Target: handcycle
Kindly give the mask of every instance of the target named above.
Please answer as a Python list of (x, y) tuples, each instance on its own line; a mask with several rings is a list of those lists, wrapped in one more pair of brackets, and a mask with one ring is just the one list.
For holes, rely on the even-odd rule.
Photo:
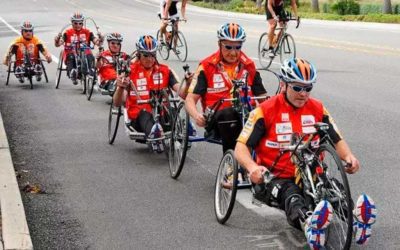
[[(25, 46), (23, 43), (18, 43), (14, 45), (19, 47), (21, 46), (23, 47), (18, 49), (22, 49), (23, 53), (23, 59), (20, 59), (10, 60), (8, 64), (6, 86), (9, 84), (10, 74), (13, 73), (17, 73), (15, 72), (17, 65), (20, 65), (22, 70), (23, 77), (27, 78), (29, 82), (30, 86), (30, 89), (33, 89), (33, 76), (43, 73), (45, 77), (46, 83), (48, 83), (48, 78), (46, 70), (43, 63), (44, 60), (40, 58), (40, 56), (37, 58), (33, 58), (33, 56)], [(37, 72), (37, 68), (36, 70), (35, 68), (36, 65), (40, 65), (41, 71), (43, 72)], [(9, 54), (10, 59), (12, 55), (11, 50)]]
[[(71, 42), (71, 45), (64, 45), (64, 49), (60, 52), (59, 61), (57, 67), (55, 83), (55, 88), (58, 89), (60, 84), (61, 76), (62, 71), (67, 71), (65, 63), (66, 57), (68, 53), (72, 53), (74, 55), (75, 65), (78, 72), (78, 78), (80, 81), (82, 89), (82, 94), (86, 94), (87, 84), (88, 79), (92, 83), (94, 83), (97, 81), (96, 74), (96, 70), (94, 65), (89, 65), (87, 55), (92, 53), (91, 52), (94, 48), (94, 46), (88, 45), (85, 41), (78, 40)], [(88, 17), (85, 20), (84, 28), (87, 26), (87, 20), (90, 20), (94, 25), (97, 31), (99, 38), (101, 38), (100, 35), (99, 28), (96, 23), (92, 18)], [(71, 24), (66, 24), (61, 30), (58, 34), (62, 34)], [(103, 48), (100, 44), (99, 48), (100, 52)], [(91, 63), (94, 64), (94, 61)]]
[[(351, 244), (353, 229), (353, 205), (351, 197), (350, 189), (344, 168), (347, 167), (342, 162), (336, 152), (333, 144), (327, 132), (329, 128), (328, 124), (319, 122), (314, 125), (315, 132), (310, 134), (292, 134), (290, 145), (284, 145), (280, 148), (280, 152), (272, 165), (272, 170), (283, 154), (290, 154), (292, 162), (297, 166), (297, 170), (299, 174), (301, 187), (309, 210), (313, 211), (316, 205), (322, 200), (326, 200), (330, 202), (333, 208), (333, 216), (330, 224), (327, 230), (326, 243), (326, 249), (349, 249)], [(233, 154), (233, 151), (227, 151), (220, 164), (216, 180), (215, 191), (215, 213), (219, 223), (224, 224), (229, 218), (234, 205), (237, 190), (239, 189), (252, 187), (247, 171), (239, 165)], [(266, 184), (275, 177), (268, 171), (264, 179)], [(320, 143), (317, 148), (312, 142), (318, 135)], [(247, 186), (242, 184), (246, 182)], [(254, 193), (253, 187), (251, 192)]]
[[(112, 61), (110, 62), (108, 58), (102, 56), (97, 60), (104, 60), (113, 65), (116, 70), (118, 76), (124, 72), (128, 74), (130, 65), (131, 58), (135, 58), (133, 54), (129, 56), (126, 60), (121, 57), (121, 55), (117, 55), (112, 57)], [(90, 100), (92, 96), (94, 90), (94, 86), (98, 83), (98, 74), (97, 76), (98, 71), (96, 67), (95, 70), (95, 77), (91, 77), (87, 79), (86, 83), (87, 87), (86, 86), (87, 91), (86, 92), (87, 100), (91, 101)], [(113, 91), (110, 91), (99, 87), (98, 88), (102, 96), (103, 95), (108, 95), (112, 97), (113, 95)], [(109, 83), (113, 85), (113, 90), (115, 87), (115, 81), (111, 83)]]
[[(189, 115), (186, 110), (184, 101), (183, 100), (177, 104), (176, 114), (172, 129), (171, 144), (170, 150), (173, 150), (170, 154), (169, 163), (170, 176), (174, 179), (178, 178), (184, 166), (187, 152), (191, 147), (191, 144), (195, 142), (200, 142), (204, 141), (216, 144), (222, 144), (221, 140), (210, 136), (208, 127), (206, 127), (206, 131), (204, 136), (200, 136), (195, 129), (193, 124), (191, 123)], [(246, 78), (245, 81), (241, 80), (233, 81), (234, 85), (234, 97), (230, 99), (222, 99), (216, 103), (213, 107), (206, 110), (205, 115), (206, 120), (210, 123), (213, 119), (216, 112), (222, 103), (228, 101), (233, 101), (234, 106), (238, 113), (242, 114), (242, 119), (245, 119), (252, 108), (250, 104), (250, 100), (263, 99), (264, 97), (260, 98), (248, 96), (247, 87), (248, 89), (247, 80)], [(276, 90), (275, 94), (280, 93), (279, 75), (271, 70), (262, 68), (257, 70), (263, 70), (269, 73), (272, 73), (274, 80), (278, 79), (278, 87)], [(184, 67), (185, 72), (188, 72), (189, 68), (188, 67)], [(239, 96), (242, 91), (243, 96)], [(243, 124), (245, 120), (242, 120)]]
[[(150, 91), (151, 97), (147, 100), (137, 100), (137, 104), (149, 104), (152, 106), (153, 116), (155, 124), (160, 124), (164, 130), (164, 137), (154, 139), (146, 137), (145, 133), (135, 130), (131, 124), (126, 108), (122, 105), (119, 107), (114, 106), (113, 100), (110, 106), (108, 124), (108, 143), (113, 145), (117, 134), (121, 116), (123, 117), (125, 131), (131, 140), (134, 140), (139, 143), (147, 144), (153, 152), (152, 143), (157, 142), (161, 143), (163, 146), (167, 155), (169, 154), (169, 149), (172, 123), (174, 118), (174, 111), (171, 104), (179, 101), (179, 98), (172, 97), (169, 90), (162, 89), (160, 90), (154, 90)], [(133, 91), (137, 93), (137, 91), (132, 82), (130, 85)]]
[[(164, 37), (164, 42), (161, 42), (159, 46), (158, 51), (162, 59), (168, 60), (171, 50), (173, 51), (181, 62), (185, 62), (187, 58), (188, 51), (187, 44), (186, 40), (183, 34), (180, 30), (177, 30), (177, 23), (182, 21), (186, 22), (185, 19), (168, 18), (168, 24), (167, 28), (166, 37)], [(157, 39), (159, 39), (161, 35), (161, 30), (157, 30)]]
[[(279, 54), (281, 63), (286, 59), (296, 57), (296, 47), (294, 39), (287, 31), (289, 21), (296, 21), (296, 28), (298, 28), (300, 24), (300, 17), (294, 18), (291, 17), (291, 13), (287, 13), (285, 17), (279, 17), (278, 27), (274, 30), (279, 34), (274, 34), (273, 49), (274, 56), (271, 58), (268, 54), (268, 50), (270, 46), (268, 39), (268, 34), (269, 33), (265, 32), (260, 36), (258, 46), (258, 56), (261, 67), (267, 68), (270, 66), (275, 56)], [(282, 27), (279, 23), (283, 23)]]

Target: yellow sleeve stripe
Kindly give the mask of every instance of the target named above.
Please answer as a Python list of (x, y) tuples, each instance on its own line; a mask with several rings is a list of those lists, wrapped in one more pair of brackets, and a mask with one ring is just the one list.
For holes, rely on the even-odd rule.
[(191, 83), (188, 90), (188, 93), (193, 93), (194, 90), (197, 84), (198, 77), (201, 71), (205, 70), (204, 69), (202, 65), (198, 65), (200, 66), (198, 67)]
[(249, 117), (244, 126), (237, 140), (239, 142), (246, 144), (247, 142), (254, 130), (254, 128), (256, 124), (259, 119), (264, 119), (263, 113), (261, 109), (261, 108), (258, 107), (250, 113)]

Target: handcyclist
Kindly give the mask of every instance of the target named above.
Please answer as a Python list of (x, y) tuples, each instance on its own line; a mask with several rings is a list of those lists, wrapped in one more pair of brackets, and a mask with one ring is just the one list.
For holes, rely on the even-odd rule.
[[(180, 0), (161, 0), (160, 5), (160, 11), (159, 15), (161, 19), (160, 31), (160, 37), (156, 38), (162, 43), (164, 42), (164, 37), (168, 38), (166, 29), (168, 24), (168, 19), (179, 19), (179, 17), (177, 5), (179, 1)], [(181, 0), (181, 11), (182, 19), (186, 21), (186, 8), (187, 0)], [(176, 30), (178, 30), (178, 21), (173, 24), (176, 26)]]
[[(280, 147), (289, 143), (293, 133), (306, 134), (315, 132), (314, 123), (323, 122), (329, 125), (328, 133), (334, 144), (339, 157), (348, 164), (345, 171), (350, 174), (356, 173), (360, 167), (359, 162), (340, 133), (331, 115), (320, 101), (311, 97), (310, 94), (316, 81), (317, 73), (314, 65), (300, 58), (292, 58), (284, 61), (280, 71), (284, 84), (283, 92), (264, 102), (251, 112), (244, 128), (239, 137), (235, 150), (235, 156), (240, 164), (248, 171), (251, 182), (254, 184), (255, 198), (269, 205), (276, 206), (285, 211), (289, 224), (299, 229), (303, 229), (311, 249), (322, 249), (325, 243), (325, 230), (329, 224), (333, 206), (325, 199), (318, 204), (313, 212), (308, 211), (303, 194), (297, 182), (296, 167), (292, 162), (289, 154), (285, 154), (274, 164), (279, 152)], [(354, 212), (355, 216), (355, 239), (358, 244), (365, 244), (371, 236), (371, 225), (375, 222), (376, 212), (373, 200), (365, 194), (358, 198)], [(249, 148), (254, 149), (258, 160), (253, 160)], [(317, 138), (310, 142), (313, 147), (318, 147), (319, 139)], [(265, 185), (264, 178), (265, 172), (269, 173), (269, 182)]]
[[(64, 34), (58, 34), (55, 38), (55, 46), (59, 47), (64, 44), (64, 49), (65, 63), (67, 67), (67, 74), (72, 81), (74, 85), (78, 84), (77, 80), (81, 77), (79, 74), (76, 63), (74, 49), (75, 46), (81, 46), (80, 44), (82, 43), (89, 47), (91, 42), (98, 46), (100, 46), (104, 37), (99, 33), (97, 38), (89, 29), (83, 27), (85, 18), (83, 14), (76, 12), (70, 17), (72, 27), (64, 32)], [(89, 74), (94, 74), (94, 63), (95, 59), (90, 49), (84, 50), (87, 55), (88, 63), (91, 69), (89, 69)]]
[[(121, 106), (124, 100), (128, 116), (131, 121), (131, 125), (136, 131), (145, 133), (146, 137), (150, 139), (155, 139), (162, 138), (164, 134), (163, 129), (159, 124), (155, 123), (152, 113), (152, 106), (149, 104), (140, 104), (136, 101), (140, 100), (145, 101), (150, 99), (152, 91), (168, 90), (171, 89), (178, 93), (179, 87), (179, 83), (175, 74), (167, 65), (159, 64), (156, 58), (156, 53), (158, 45), (158, 41), (150, 35), (146, 35), (139, 37), (136, 43), (137, 58), (130, 66), (130, 71), (129, 75), (122, 74), (117, 77), (117, 87), (113, 97), (114, 106)], [(160, 141), (154, 141), (152, 144), (153, 150), (157, 152), (163, 152), (164, 148)], [(186, 80), (190, 83), (191, 79), (190, 77)]]
[[(275, 30), (278, 23), (281, 27), (285, 24), (279, 19), (283, 19), (287, 18), (286, 13), (284, 9), (284, 0), (265, 0), (265, 8), (266, 16), (268, 24), (268, 42), (269, 46), (268, 51), (268, 55), (269, 57), (273, 57), (275, 56), (274, 52), (274, 48), (276, 45), (279, 35), (279, 34), (275, 36)], [(294, 17), (297, 17), (297, 7), (296, 0), (290, 0), (291, 4), (292, 11), (294, 15)]]
[(117, 33), (109, 33), (106, 37), (109, 49), (102, 52), (97, 56), (97, 61), (96, 65), (100, 79), (100, 88), (107, 90), (111, 93), (113, 93), (115, 89), (115, 81), (117, 78), (116, 65), (123, 63), (119, 61), (127, 61), (129, 57), (126, 53), (121, 51), (123, 38), (121, 34)]
[[(219, 49), (214, 53), (201, 61), (193, 80), (189, 88), (188, 95), (185, 102), (186, 108), (188, 112), (198, 126), (203, 127), (207, 127), (208, 132), (216, 138), (221, 138), (224, 152), (235, 147), (237, 137), (240, 133), (242, 126), (239, 114), (233, 109), (231, 101), (223, 102), (219, 109), (215, 114), (215, 121), (210, 124), (206, 124), (206, 120), (204, 112), (222, 98), (231, 98), (234, 80), (244, 80), (249, 84), (249, 96), (266, 96), (266, 91), (263, 85), (259, 72), (256, 70), (254, 62), (242, 52), (242, 46), (246, 39), (246, 35), (244, 29), (239, 25), (235, 23), (226, 23), (219, 28), (218, 33), (218, 45)], [(199, 100), (201, 100), (203, 111), (201, 112), (197, 110), (196, 105)]]
[(12, 55), (15, 55), (16, 59), (15, 64), (15, 74), (18, 79), (22, 84), (24, 81), (24, 55), (26, 49), (29, 54), (34, 68), (37, 82), (41, 80), (42, 70), (39, 53), (42, 53), (48, 63), (51, 63), (52, 59), (51, 55), (43, 44), (34, 33), (34, 27), (32, 23), (28, 21), (24, 21), (20, 26), (21, 30), (21, 36), (17, 37), (11, 44), (4, 59), (3, 63), (8, 66), (11, 60)]

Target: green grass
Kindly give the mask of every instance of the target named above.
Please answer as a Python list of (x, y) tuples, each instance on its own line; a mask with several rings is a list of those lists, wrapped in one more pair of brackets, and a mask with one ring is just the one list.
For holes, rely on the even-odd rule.
[[(311, 10), (310, 1), (300, 1), (299, 8), (299, 16), (303, 18), (313, 19), (328, 20), (351, 21), (373, 22), (384, 23), (400, 23), (400, 14), (386, 14), (372, 13), (356, 15), (341, 15), (330, 13), (313, 13)], [(191, 4), (201, 7), (221, 10), (237, 12), (245, 13), (260, 14), (264, 14), (264, 8), (257, 9), (253, 1), (248, 1), (234, 0), (227, 4), (221, 4), (206, 2), (192, 2)], [(335, 2), (332, 0), (323, 0), (319, 2), (321, 11), (322, 11), (324, 2), (325, 3), (331, 4)], [(357, 1), (360, 3), (365, 3), (382, 4), (382, 2), (371, 0), (366, 0), (364, 1)], [(392, 1), (392, 5), (396, 4), (400, 2), (400, 0), (396, 1)]]

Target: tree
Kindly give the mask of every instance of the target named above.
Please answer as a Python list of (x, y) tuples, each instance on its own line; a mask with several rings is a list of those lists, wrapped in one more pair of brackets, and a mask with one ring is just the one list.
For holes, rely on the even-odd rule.
[[(318, 11), (319, 13), (319, 4), (318, 0), (311, 0), (311, 3), (312, 11), (317, 13)], [(383, 0), (385, 1), (387, 0)]]
[(392, 9), (391, 0), (382, 0), (384, 1), (383, 4), (383, 9), (382, 9), (384, 14), (392, 14)]

